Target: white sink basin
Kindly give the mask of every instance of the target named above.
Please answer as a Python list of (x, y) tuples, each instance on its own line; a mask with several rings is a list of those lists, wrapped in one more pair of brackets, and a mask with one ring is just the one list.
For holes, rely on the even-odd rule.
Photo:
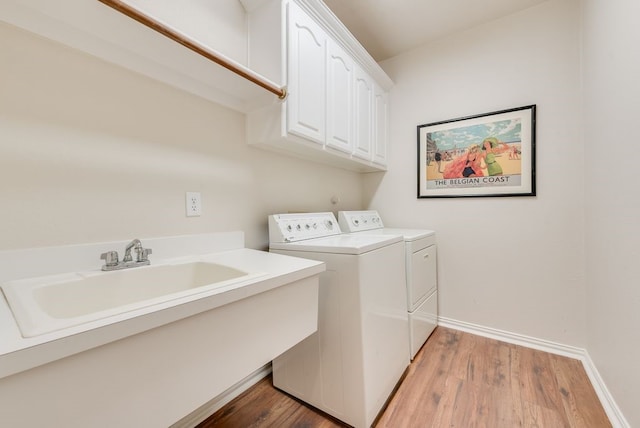
[(30, 337), (130, 311), (144, 307), (235, 284), (262, 275), (258, 273), (250, 273), (227, 266), (208, 262), (198, 261), (193, 262), (140, 267), (110, 272), (97, 271), (74, 273), (7, 282), (1, 286), (23, 336)]

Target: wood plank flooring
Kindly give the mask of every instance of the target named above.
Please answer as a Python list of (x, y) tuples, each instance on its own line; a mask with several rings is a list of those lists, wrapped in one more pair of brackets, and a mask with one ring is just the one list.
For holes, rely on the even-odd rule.
[[(376, 428), (476, 427), (499, 428), (523, 427), (550, 428), (562, 427), (579, 428), (598, 428), (611, 426), (580, 361), (473, 335), (450, 329), (438, 327), (408, 369), (407, 375), (377, 422)], [(200, 424), (197, 428), (249, 428), (280, 427), (319, 428), (346, 427), (342, 423), (294, 398), (273, 388), (270, 375), (248, 390)]]

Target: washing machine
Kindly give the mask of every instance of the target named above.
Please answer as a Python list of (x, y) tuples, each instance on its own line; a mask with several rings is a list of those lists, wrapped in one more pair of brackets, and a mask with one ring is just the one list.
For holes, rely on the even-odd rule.
[(281, 214), (269, 216), (270, 251), (286, 255), (311, 259), (325, 262), (327, 270), (320, 275), (318, 325), (318, 331), (273, 361), (273, 386), (355, 427), (369, 428), (393, 392), (410, 362), (405, 350), (409, 341), (406, 305), (406, 272), (404, 268), (404, 243), (401, 235), (375, 236), (371, 235), (343, 234), (333, 213)]
[(412, 360), (436, 327), (438, 314), (437, 289), (437, 268), (436, 239), (435, 232), (431, 230), (411, 229), (385, 228), (379, 213), (373, 209), (365, 211), (339, 211), (338, 216), (339, 224), (343, 232), (372, 235), (402, 235), (405, 245), (405, 256), (407, 299), (406, 306), (409, 321), (408, 325), (410, 341), (409, 346), (410, 359)]

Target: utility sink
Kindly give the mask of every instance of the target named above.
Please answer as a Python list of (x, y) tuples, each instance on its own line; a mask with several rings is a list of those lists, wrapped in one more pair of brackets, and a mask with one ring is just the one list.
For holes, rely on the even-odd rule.
[(23, 336), (30, 337), (116, 315), (159, 303), (234, 285), (264, 274), (248, 272), (220, 264), (201, 261), (190, 262), (147, 266), (109, 272), (96, 271), (80, 272), (6, 282), (1, 286)]

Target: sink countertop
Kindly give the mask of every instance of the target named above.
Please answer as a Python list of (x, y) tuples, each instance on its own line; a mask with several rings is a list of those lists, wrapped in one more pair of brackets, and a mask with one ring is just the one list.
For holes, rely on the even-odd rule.
[(203, 261), (218, 263), (242, 270), (248, 267), (253, 271), (265, 272), (265, 275), (235, 283), (231, 285), (199, 293), (144, 307), (72, 327), (28, 338), (23, 338), (4, 296), (0, 300), (0, 378), (22, 371), (120, 339), (133, 335), (273, 289), (299, 280), (319, 274), (325, 270), (324, 263), (316, 261), (292, 257), (245, 248), (237, 248), (207, 253), (200, 252), (197, 256)]

